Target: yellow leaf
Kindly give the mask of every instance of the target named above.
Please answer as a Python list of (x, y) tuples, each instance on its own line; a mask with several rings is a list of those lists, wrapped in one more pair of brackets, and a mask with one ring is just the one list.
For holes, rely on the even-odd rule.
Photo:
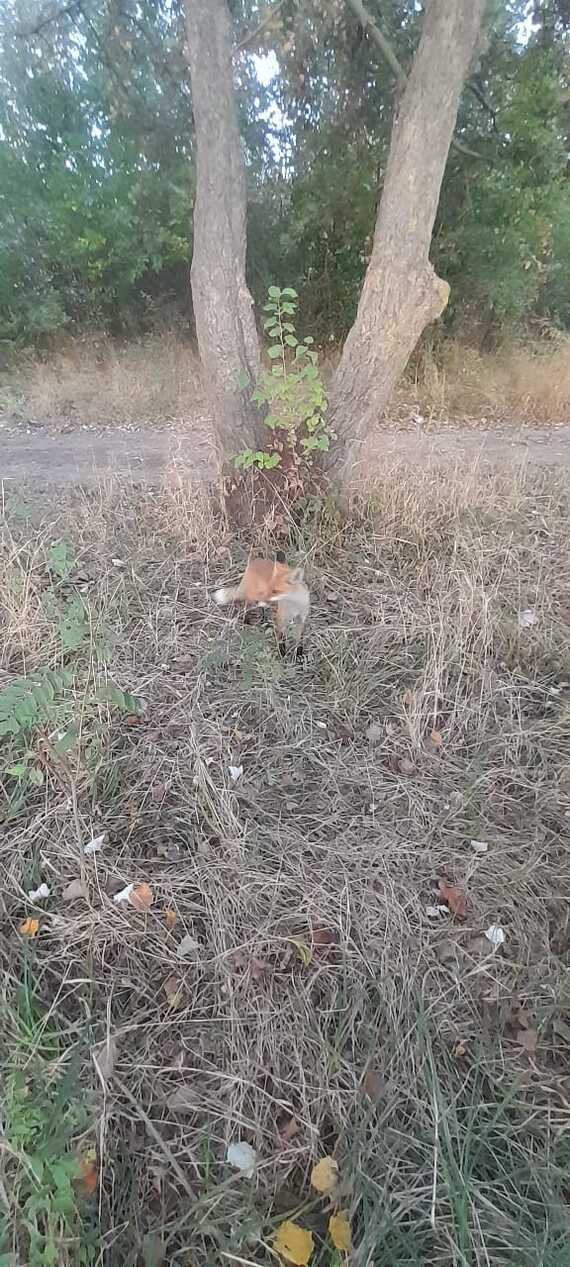
[(177, 921), (177, 914), (173, 909), (168, 908), (165, 912), (165, 923), (168, 930), (171, 930), (175, 925)]
[(134, 887), (129, 896), (128, 900), (135, 910), (140, 911), (145, 911), (149, 909), (153, 902), (154, 896), (149, 884), (145, 882), (135, 887)]
[(311, 1175), (311, 1184), (316, 1191), (324, 1195), (329, 1194), (336, 1186), (338, 1181), (339, 1169), (338, 1164), (334, 1158), (330, 1156), (326, 1156), (314, 1166)]
[(312, 1233), (291, 1221), (287, 1220), (278, 1227), (274, 1235), (273, 1244), (274, 1250), (283, 1258), (299, 1267), (306, 1267), (313, 1250), (313, 1238)]
[(332, 1215), (329, 1220), (328, 1227), (331, 1239), (336, 1249), (342, 1252), (349, 1253), (352, 1247), (351, 1232), (350, 1224), (346, 1216), (342, 1215)]
[(23, 921), (23, 922), (19, 927), (19, 932), (24, 936), (30, 938), (35, 937), (39, 929), (39, 920), (30, 917)]
[(304, 966), (308, 966), (311, 961), (311, 953), (309, 948), (301, 938), (293, 937), (289, 937), (289, 942), (296, 947), (297, 950)]

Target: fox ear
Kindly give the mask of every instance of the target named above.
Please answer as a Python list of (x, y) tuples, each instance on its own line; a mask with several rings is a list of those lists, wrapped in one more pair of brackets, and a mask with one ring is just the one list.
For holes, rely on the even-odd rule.
[(302, 582), (304, 578), (304, 566), (298, 566), (290, 571), (290, 575), (289, 579), (293, 582)]

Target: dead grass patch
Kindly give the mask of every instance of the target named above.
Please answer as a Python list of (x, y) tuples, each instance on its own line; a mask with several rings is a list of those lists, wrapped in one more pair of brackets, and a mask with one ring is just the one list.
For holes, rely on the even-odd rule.
[(16, 369), (5, 375), (0, 396), (0, 406), (5, 415), (21, 421), (58, 422), (99, 427), (111, 425), (144, 425), (150, 423), (183, 422), (204, 411), (198, 359), (191, 345), (175, 334), (163, 334), (119, 344), (104, 336), (71, 340), (58, 351), (42, 357), (31, 355), (24, 357)]
[[(45, 358), (27, 356), (0, 381), (0, 419), (91, 426), (183, 423), (207, 416), (197, 357), (191, 345), (172, 332), (120, 345), (104, 337), (75, 340)], [(409, 367), (387, 413), (386, 425), (411, 426), (421, 417), (424, 424), (440, 427), (452, 421), (474, 426), (558, 424), (570, 421), (570, 339), (562, 334), (547, 340), (535, 340), (486, 354), (452, 340), (424, 344)], [(327, 350), (321, 357), (325, 379), (331, 377), (339, 358), (338, 350)]]
[[(568, 498), (554, 478), (526, 482), (390, 471), (347, 520), (331, 499), (309, 499), (290, 517), (290, 553), (306, 560), (314, 601), (304, 669), (280, 662), (269, 631), (219, 613), (208, 594), (240, 569), (252, 543), (215, 524), (210, 506), (180, 484), (144, 495), (109, 488), (34, 516), (14, 500), (4, 521), (0, 690), (24, 671), (69, 669), (73, 681), (54, 702), (54, 719), (30, 730), (27, 745), (35, 762), (42, 737), (53, 746), (71, 715), (79, 729), (63, 760), (47, 756), (42, 784), (15, 798), (14, 740), (2, 741), (1, 942), (4, 990), (3, 1066), (8, 1079), (38, 1097), (42, 1079), (59, 1093), (63, 1156), (97, 1149), (97, 1196), (78, 1196), (67, 1225), (56, 1224), (59, 1263), (76, 1264), (79, 1244), (99, 1245), (94, 1261), (131, 1267), (145, 1262), (270, 1264), (272, 1230), (285, 1217), (313, 1230), (315, 1264), (337, 1264), (327, 1233), (328, 1204), (308, 1188), (310, 1167), (323, 1154), (335, 1154), (343, 1183), (337, 1204), (349, 1213), (357, 1261), (413, 1267), (443, 1263), (562, 1267), (567, 1253), (570, 1071), (567, 1032), (570, 734)], [(1, 1162), (8, 1249), (32, 1265), (30, 1219), (44, 1229), (46, 1215), (25, 1206), (30, 1157), (11, 1115)], [(465, 921), (429, 916), (441, 878), (461, 886), (468, 900)], [(225, 1164), (227, 1146), (245, 1139), (258, 1153), (256, 1176), (248, 1180)], [(85, 607), (85, 633), (73, 651), (62, 649), (62, 620), (78, 596)], [(146, 914), (112, 898), (131, 882), (150, 884), (155, 900)], [(140, 711), (129, 715), (97, 692), (102, 682), (139, 697)], [(47, 560), (54, 541), (68, 541), (72, 567), (55, 578)], [(113, 1064), (98, 1074), (90, 1052), (111, 1037)], [(483, 932), (493, 924), (505, 929), (505, 945), (495, 951)], [(82, 843), (104, 831), (104, 847), (86, 858)], [(47, 903), (25, 897), (42, 880), (52, 888)], [(36, 938), (17, 933), (26, 916), (40, 920)], [(537, 1033), (531, 1054), (519, 1041), (521, 1025)], [(79, 879), (85, 896), (65, 898), (66, 886)], [(518, 613), (532, 608), (536, 621), (521, 629)], [(485, 854), (472, 850), (472, 838), (489, 844)], [(13, 593), (26, 596), (24, 617)]]

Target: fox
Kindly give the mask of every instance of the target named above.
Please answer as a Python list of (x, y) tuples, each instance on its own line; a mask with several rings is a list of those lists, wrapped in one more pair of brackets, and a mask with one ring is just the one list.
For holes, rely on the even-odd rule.
[(254, 606), (264, 609), (274, 605), (275, 613), (274, 621), (279, 652), (283, 657), (287, 650), (287, 635), (292, 632), (295, 642), (295, 651), (297, 660), (303, 659), (303, 635), (310, 607), (310, 592), (304, 580), (304, 568), (300, 566), (289, 568), (284, 551), (277, 551), (274, 561), (262, 558), (250, 560), (237, 587), (221, 587), (214, 594), (214, 600), (220, 607), (235, 602), (242, 602), (248, 607)]

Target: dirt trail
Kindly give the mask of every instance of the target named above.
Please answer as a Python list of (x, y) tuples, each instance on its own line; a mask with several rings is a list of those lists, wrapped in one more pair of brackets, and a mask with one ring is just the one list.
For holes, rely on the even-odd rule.
[[(116, 477), (136, 482), (161, 483), (170, 471), (200, 482), (214, 475), (211, 456), (206, 445), (198, 442), (195, 432), (174, 430), (154, 431), (146, 429), (139, 431), (107, 430), (103, 432), (77, 431), (66, 434), (50, 434), (42, 430), (28, 432), (0, 431), (0, 480), (40, 488), (80, 485), (92, 486), (107, 478)], [(416, 465), (451, 468), (478, 465), (485, 469), (530, 466), (570, 468), (570, 424), (553, 429), (495, 429), (487, 431), (449, 428), (429, 432), (378, 431), (363, 463), (367, 470), (400, 462)]]

